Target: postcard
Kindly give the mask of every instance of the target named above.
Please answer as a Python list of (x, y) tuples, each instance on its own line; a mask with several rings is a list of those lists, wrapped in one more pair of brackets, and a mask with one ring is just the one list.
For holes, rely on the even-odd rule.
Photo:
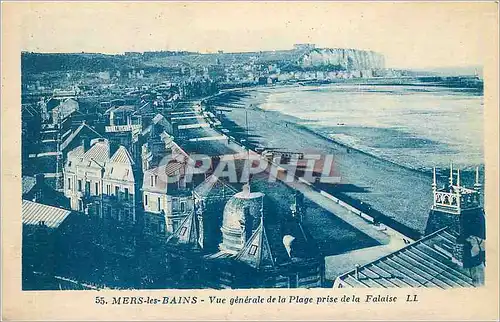
[(498, 320), (498, 2), (183, 2), (3, 2), (2, 7), (2, 261), (3, 318), (7, 320), (333, 320)]

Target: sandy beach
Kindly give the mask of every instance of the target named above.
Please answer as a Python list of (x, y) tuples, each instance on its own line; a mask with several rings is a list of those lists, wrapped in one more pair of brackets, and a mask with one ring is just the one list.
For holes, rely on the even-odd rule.
[[(270, 88), (233, 90), (218, 96), (208, 102), (210, 106), (222, 112), (220, 117), (223, 127), (229, 130), (234, 138), (246, 138), (246, 126), (248, 122), (248, 140), (252, 147), (277, 148), (292, 151), (333, 155), (335, 172), (342, 177), (340, 184), (330, 185), (322, 184), (320, 188), (372, 215), (402, 232), (408, 236), (417, 237), (423, 232), (432, 203), (431, 174), (407, 168), (348, 147), (316, 133), (300, 124), (298, 119), (278, 112), (264, 110), (258, 107), (266, 101), (266, 93)], [(446, 177), (444, 176), (438, 179), (444, 184)]]

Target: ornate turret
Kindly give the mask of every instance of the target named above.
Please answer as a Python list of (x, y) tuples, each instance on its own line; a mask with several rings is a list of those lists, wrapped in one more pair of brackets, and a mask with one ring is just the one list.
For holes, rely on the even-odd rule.
[(436, 172), (434, 168), (432, 185), (433, 195), (433, 203), (426, 227), (425, 236), (444, 228), (455, 238), (453, 249), (449, 250), (454, 261), (458, 264), (468, 268), (475, 268), (481, 265), (484, 261), (484, 249), (479, 251), (475, 251), (476, 247), (471, 243), (481, 244), (485, 237), (485, 223), (484, 212), (480, 200), (480, 189), (478, 169), (476, 169), (476, 182), (473, 189), (466, 188), (461, 185), (460, 168), (456, 172), (456, 184), (454, 184), (454, 173), (451, 164), (450, 169), (449, 187), (437, 190)]
[(471, 189), (461, 186), (460, 177), (460, 169), (457, 169), (457, 177), (456, 184), (454, 184), (452, 167), (450, 170), (450, 176), (449, 180), (450, 184), (447, 189), (437, 189), (436, 175), (435, 168), (433, 172), (433, 179), (432, 188), (434, 197), (432, 209), (444, 212), (458, 214), (463, 210), (477, 209), (481, 207), (480, 198), (480, 192), (476, 189)]
[(221, 229), (222, 235), (222, 243), (218, 245), (221, 251), (234, 254), (241, 250), (247, 240), (253, 233), (257, 227), (259, 220), (262, 215), (264, 194), (259, 192), (251, 192), (249, 185), (244, 185), (242, 191), (234, 195), (227, 203), (224, 209), (223, 216), (223, 220)]

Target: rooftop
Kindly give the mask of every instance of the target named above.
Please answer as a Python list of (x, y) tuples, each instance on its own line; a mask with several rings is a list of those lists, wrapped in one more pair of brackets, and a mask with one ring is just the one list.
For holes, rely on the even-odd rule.
[(338, 277), (335, 284), (341, 287), (354, 287), (359, 288), (376, 287), (380, 288), (399, 287), (435, 287), (443, 289), (455, 287), (473, 287), (474, 284), (468, 269), (462, 268), (451, 260), (451, 248), (457, 238), (448, 232), (446, 227), (397, 251), (370, 263), (348, 272)]

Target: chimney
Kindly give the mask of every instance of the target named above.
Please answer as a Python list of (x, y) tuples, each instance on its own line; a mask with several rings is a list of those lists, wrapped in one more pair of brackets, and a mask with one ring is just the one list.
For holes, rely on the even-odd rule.
[(359, 280), (359, 266), (360, 268), (359, 264), (355, 264), (355, 270), (354, 272), (356, 281), (357, 280)]
[(81, 141), (81, 145), (83, 146), (84, 150), (84, 152), (88, 151), (90, 148), (90, 140), (87, 136), (83, 137)]
[(40, 185), (44, 183), (44, 174), (42, 173), (38, 173), (40, 174), (36, 174), (35, 177), (36, 181), (36, 185)]
[(178, 123), (177, 122), (173, 122), (171, 123), (172, 125), (172, 131), (171, 135), (175, 138), (177, 138), (179, 135)]
[(295, 239), (295, 237), (291, 235), (285, 235), (283, 238), (283, 244), (286, 250), (289, 257), (292, 258), (292, 254), (291, 256), (293, 250), (292, 248), (292, 244)]

